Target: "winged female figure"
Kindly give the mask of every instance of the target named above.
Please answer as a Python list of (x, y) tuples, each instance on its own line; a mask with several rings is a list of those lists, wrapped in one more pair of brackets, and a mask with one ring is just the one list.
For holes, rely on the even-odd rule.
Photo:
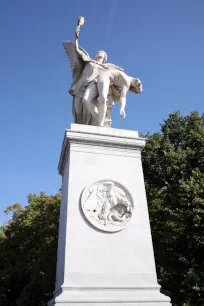
[(73, 114), (75, 123), (84, 124), (88, 124), (100, 126), (111, 125), (106, 123), (111, 122), (110, 115), (111, 108), (115, 101), (120, 100), (120, 113), (122, 117), (125, 117), (126, 94), (128, 90), (138, 93), (142, 91), (142, 86), (140, 80), (127, 76), (122, 68), (106, 62), (107, 60), (107, 55), (105, 51), (99, 51), (96, 55), (94, 59), (91, 59), (87, 52), (78, 45), (78, 40), (80, 27), (84, 22), (83, 16), (78, 19), (78, 25), (75, 34), (75, 39), (74, 43), (70, 41), (63, 41), (63, 45), (69, 60), (72, 72), (73, 81), (69, 90), (69, 92), (73, 97)]

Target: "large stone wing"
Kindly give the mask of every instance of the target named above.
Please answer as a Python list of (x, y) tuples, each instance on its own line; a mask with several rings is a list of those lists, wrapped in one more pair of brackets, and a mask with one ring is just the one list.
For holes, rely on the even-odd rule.
[[(62, 43), (70, 63), (71, 71), (72, 71), (73, 83), (79, 77), (83, 70), (85, 62), (83, 60), (83, 56), (79, 57), (75, 49), (75, 46), (73, 42), (69, 41), (63, 41)], [(84, 53), (84, 57), (89, 57), (88, 53), (84, 50), (81, 47), (80, 50), (82, 52), (82, 56)]]

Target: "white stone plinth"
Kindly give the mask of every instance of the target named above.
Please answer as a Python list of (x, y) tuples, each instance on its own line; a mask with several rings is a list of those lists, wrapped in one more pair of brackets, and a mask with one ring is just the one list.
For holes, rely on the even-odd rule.
[[(141, 151), (145, 145), (145, 139), (138, 137), (137, 131), (129, 131), (107, 128), (72, 124), (70, 130), (66, 130), (59, 163), (59, 172), (62, 176), (62, 194), (60, 218), (56, 283), (56, 289), (54, 293), (54, 298), (48, 305), (64, 306), (68, 305), (79, 306), (109, 305), (144, 306), (170, 306), (170, 298), (160, 293), (160, 287), (157, 282), (152, 242), (145, 190), (141, 159)], [(134, 210), (130, 221), (126, 227), (120, 231), (114, 232), (104, 232), (91, 225), (82, 212), (80, 202), (83, 191), (86, 187), (96, 182), (105, 180), (113, 181), (125, 187), (131, 195), (134, 205)]]

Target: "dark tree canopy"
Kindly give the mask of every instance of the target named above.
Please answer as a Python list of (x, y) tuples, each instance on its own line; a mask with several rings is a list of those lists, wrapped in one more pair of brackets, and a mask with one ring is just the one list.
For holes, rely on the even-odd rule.
[(37, 306), (46, 305), (47, 301), (52, 298), (52, 292), (54, 288), (56, 265), (56, 256), (59, 214), (60, 198), (60, 193), (53, 196), (48, 196), (43, 192), (38, 196), (31, 194), (28, 197), (28, 206), (23, 209), (19, 203), (9, 206), (5, 212), (14, 211), (13, 217), (11, 221), (1, 229), (0, 244), (0, 306), (6, 306), (24, 305)]
[(179, 112), (171, 114), (161, 127), (161, 132), (153, 135), (148, 135), (148, 142), (142, 155), (144, 172), (151, 224), (152, 233), (159, 281), (163, 288), (163, 292), (171, 296), (174, 306), (199, 306), (204, 305), (204, 262), (203, 258), (204, 250), (204, 114), (200, 117), (198, 112), (193, 112), (188, 116), (181, 116)]
[[(147, 134), (148, 142), (142, 154), (145, 181), (148, 201), (157, 270), (159, 282), (162, 286), (162, 291), (172, 298), (173, 306), (199, 306), (204, 305), (204, 262), (203, 258), (204, 250), (204, 124), (204, 116), (199, 116), (198, 112), (193, 112), (188, 116), (181, 116), (179, 111), (169, 115), (168, 119), (161, 125), (161, 132), (151, 135)], [(13, 212), (12, 220), (0, 230), (0, 306), (45, 306), (52, 297), (55, 280), (58, 229), (60, 198), (60, 194), (49, 196), (42, 192), (39, 196), (32, 194), (28, 196), (28, 206), (24, 208), (17, 202), (6, 209), (5, 213)]]

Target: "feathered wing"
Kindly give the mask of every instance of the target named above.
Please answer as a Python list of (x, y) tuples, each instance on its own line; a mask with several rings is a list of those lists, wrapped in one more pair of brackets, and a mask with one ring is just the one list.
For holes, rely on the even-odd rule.
[(84, 62), (82, 58), (90, 58), (88, 54), (84, 49), (80, 48), (79, 48), (82, 53), (81, 59), (78, 55), (76, 51), (74, 43), (70, 41), (64, 41), (62, 42), (66, 53), (69, 60), (72, 73), (73, 83), (76, 81), (81, 74), (83, 70), (84, 66)]

